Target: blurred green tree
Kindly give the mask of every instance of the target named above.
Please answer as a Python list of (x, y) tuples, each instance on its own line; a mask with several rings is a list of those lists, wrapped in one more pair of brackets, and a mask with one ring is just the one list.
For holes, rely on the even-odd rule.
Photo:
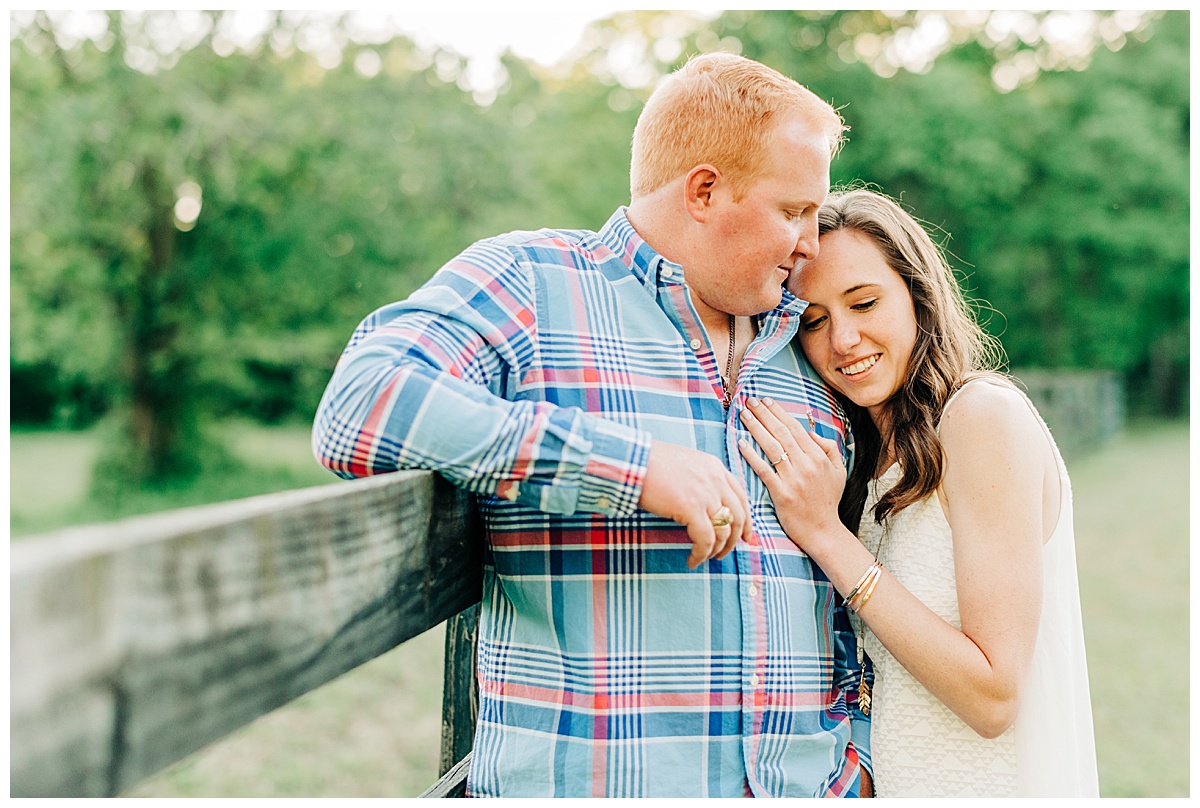
[[(503, 168), (504, 133), (491, 131), (470, 97), (431, 68), (414, 68), (411, 43), (397, 37), (373, 55), (377, 74), (369, 79), (353, 67), (354, 49), (337, 68), (324, 69), (311, 56), (286, 45), (270, 55), (217, 54), (209, 44), (219, 18), (212, 13), (197, 46), (158, 57), (169, 65), (146, 66), (145, 29), (155, 17), (109, 14), (107, 49), (89, 41), (62, 48), (53, 21), (44, 14), (13, 43), (12, 107), (14, 216), (12, 365), (21, 379), (50, 388), (66, 380), (106, 392), (114, 409), (113, 441), (98, 468), (101, 487), (112, 491), (192, 476), (205, 461), (225, 462), (204, 440), (204, 415), (237, 413), (268, 420), (311, 411), (346, 335), (371, 306), (406, 295), (474, 236), (483, 209), (501, 204), (510, 183)], [(284, 28), (278, 18), (264, 37)]]
[[(267, 421), (310, 415), (349, 331), (372, 308), (406, 295), (472, 240), (513, 228), (598, 226), (628, 195), (629, 136), (654, 80), (699, 50), (734, 49), (792, 75), (841, 108), (852, 131), (834, 167), (834, 180), (873, 182), (940, 231), (971, 293), (1004, 314), (984, 318), (1001, 335), (1014, 366), (1066, 366), (1119, 371), (1141, 412), (1185, 412), (1188, 371), (1188, 13), (1098, 13), (1093, 33), (1069, 47), (1052, 38), (1057, 12), (729, 11), (714, 19), (667, 11), (624, 12), (591, 27), (580, 50), (558, 71), (505, 56), (506, 81), (488, 105), (472, 99), (461, 58), (448, 52), (423, 53), (401, 35), (367, 43), (347, 35), (346, 19), (316, 23), (291, 13), (274, 14), (256, 43), (235, 47), (226, 42), (224, 13), (159, 12), (106, 14), (88, 37), (70, 33), (56, 11), (21, 17), (10, 46), (11, 354), (12, 418), (79, 426), (109, 409), (120, 426), (103, 475), (128, 485), (189, 474), (204, 462), (204, 418), (237, 414)], [(311, 44), (322, 37), (335, 45), (333, 57)]]

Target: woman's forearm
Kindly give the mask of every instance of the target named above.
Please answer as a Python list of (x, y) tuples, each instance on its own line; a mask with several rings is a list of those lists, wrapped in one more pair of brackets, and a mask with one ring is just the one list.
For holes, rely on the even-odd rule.
[[(868, 601), (862, 605), (858, 614), (883, 645), (912, 676), (981, 736), (991, 738), (1003, 732), (1015, 718), (1019, 703), (1017, 681), (993, 664), (975, 641), (937, 615), (884, 569)], [(849, 593), (875, 559), (856, 537), (843, 527), (838, 527), (821, 539), (814, 537), (805, 543), (810, 555), (843, 596)]]

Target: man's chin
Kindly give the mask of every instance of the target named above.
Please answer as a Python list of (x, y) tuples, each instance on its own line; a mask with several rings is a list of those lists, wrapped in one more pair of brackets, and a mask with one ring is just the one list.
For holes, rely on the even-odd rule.
[(725, 312), (739, 316), (755, 316), (769, 312), (777, 308), (782, 300), (782, 286), (766, 291), (757, 298), (744, 298), (737, 301), (729, 300), (726, 305), (712, 307)]
[(764, 295), (762, 301), (764, 305), (754, 313), (763, 313), (771, 311), (779, 306), (782, 300), (782, 287), (774, 287), (770, 292)]

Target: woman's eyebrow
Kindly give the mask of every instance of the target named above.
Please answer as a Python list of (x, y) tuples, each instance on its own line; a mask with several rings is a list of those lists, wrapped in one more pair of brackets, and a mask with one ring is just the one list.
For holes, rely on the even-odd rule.
[(849, 295), (866, 288), (878, 287), (880, 284), (872, 283), (864, 283), (853, 286), (847, 289), (843, 292), (843, 296)]

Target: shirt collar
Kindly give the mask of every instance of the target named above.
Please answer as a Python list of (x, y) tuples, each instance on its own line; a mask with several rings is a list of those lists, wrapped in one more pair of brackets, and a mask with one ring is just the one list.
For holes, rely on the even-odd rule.
[(791, 313), (797, 315), (802, 314), (808, 306), (808, 302), (799, 298), (794, 295), (785, 287), (782, 291), (782, 298), (780, 303), (774, 311), (778, 313)]
[(657, 285), (660, 272), (669, 268), (670, 272), (663, 272), (664, 276), (673, 280), (678, 284), (683, 284), (683, 271), (681, 266), (666, 259), (639, 235), (627, 218), (627, 206), (621, 206), (612, 215), (598, 233), (601, 240), (628, 266), (635, 278), (646, 287), (652, 289)]

